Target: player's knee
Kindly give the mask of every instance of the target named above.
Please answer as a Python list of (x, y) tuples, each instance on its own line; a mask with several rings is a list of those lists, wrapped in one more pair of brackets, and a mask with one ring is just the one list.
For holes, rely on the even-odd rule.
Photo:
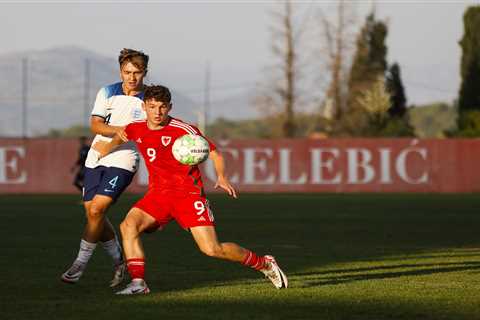
[(100, 206), (93, 204), (90, 206), (90, 210), (88, 212), (87, 216), (89, 220), (101, 220), (103, 217), (105, 210)]
[(206, 255), (210, 257), (222, 258), (224, 255), (224, 253), (221, 246), (217, 245), (208, 245), (200, 247), (200, 250)]
[(120, 232), (122, 236), (124, 239), (133, 237), (137, 235), (138, 233), (138, 229), (134, 222), (129, 219), (124, 219), (120, 225)]

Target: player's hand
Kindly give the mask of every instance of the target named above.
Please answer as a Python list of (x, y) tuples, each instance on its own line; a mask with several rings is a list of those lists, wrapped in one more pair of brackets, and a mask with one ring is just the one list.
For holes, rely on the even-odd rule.
[(224, 189), (229, 195), (235, 198), (237, 198), (237, 194), (235, 189), (225, 177), (218, 177), (218, 178), (214, 187), (215, 189), (220, 188)]
[(122, 141), (127, 142), (128, 142), (128, 137), (125, 131), (125, 127), (119, 127), (116, 131), (116, 136), (118, 136)]
[(109, 148), (108, 150), (107, 146), (109, 143), (105, 141), (98, 141), (92, 146), (92, 150), (93, 149), (99, 153), (99, 157), (101, 158), (105, 156), (109, 153)]

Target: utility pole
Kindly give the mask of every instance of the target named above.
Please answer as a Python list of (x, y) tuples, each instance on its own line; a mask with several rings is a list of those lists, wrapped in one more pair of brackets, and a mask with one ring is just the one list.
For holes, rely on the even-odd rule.
[(22, 61), (22, 137), (26, 139), (28, 134), (27, 129), (28, 131), (27, 124), (27, 119), (28, 113), (27, 115), (28, 97), (28, 58), (23, 58)]
[(204, 100), (201, 115), (199, 120), (203, 121), (199, 121), (200, 130), (201, 130), (203, 134), (206, 134), (207, 126), (209, 121), (210, 113), (210, 80), (211, 82), (210, 75), (211, 74), (210, 67), (210, 63), (211, 62), (207, 61), (206, 66), (205, 73)]
[(90, 103), (89, 99), (90, 83), (90, 61), (87, 57), (85, 60), (84, 75), (84, 123), (84, 127), (87, 128), (89, 127), (89, 119)]

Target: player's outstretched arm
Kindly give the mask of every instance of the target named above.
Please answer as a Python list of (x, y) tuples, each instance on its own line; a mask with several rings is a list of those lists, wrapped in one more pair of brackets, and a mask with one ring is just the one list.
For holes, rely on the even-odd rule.
[(213, 161), (215, 170), (217, 175), (217, 180), (214, 188), (223, 188), (231, 197), (237, 198), (237, 193), (233, 186), (230, 183), (228, 179), (225, 175), (225, 165), (223, 157), (218, 151), (215, 150), (210, 152), (209, 157)]
[(108, 137), (112, 137), (119, 133), (119, 132), (123, 131), (124, 127), (118, 126), (112, 126), (105, 123), (105, 119), (101, 117), (97, 116), (92, 116), (90, 126), (91, 124), (91, 131), (95, 134), (99, 134)]
[(92, 147), (93, 149), (99, 153), (99, 157), (101, 158), (105, 156), (118, 146), (126, 142), (126, 140), (125, 142), (121, 136), (122, 135), (115, 135), (110, 142), (104, 141), (97, 141)]

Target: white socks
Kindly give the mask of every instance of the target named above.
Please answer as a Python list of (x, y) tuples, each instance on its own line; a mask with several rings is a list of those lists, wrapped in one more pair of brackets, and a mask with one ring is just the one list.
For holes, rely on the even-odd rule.
[(119, 264), (123, 263), (123, 257), (121, 248), (116, 237), (115, 238), (105, 242), (101, 242), (103, 247), (112, 258), (114, 262), (115, 265), (119, 265)]
[[(114, 266), (123, 263), (123, 258), (122, 251), (117, 239), (116, 240), (116, 236), (114, 239), (104, 242), (102, 242), (102, 246), (106, 251), (112, 258), (114, 262)], [(82, 264), (87, 264), (93, 253), (98, 243), (92, 243), (85, 241), (83, 238), (80, 243), (80, 247), (76, 261)]]
[(87, 264), (89, 260), (93, 253), (93, 252), (97, 245), (96, 243), (91, 243), (86, 241), (82, 239), (80, 243), (80, 247), (76, 261), (80, 262), (82, 264)]

